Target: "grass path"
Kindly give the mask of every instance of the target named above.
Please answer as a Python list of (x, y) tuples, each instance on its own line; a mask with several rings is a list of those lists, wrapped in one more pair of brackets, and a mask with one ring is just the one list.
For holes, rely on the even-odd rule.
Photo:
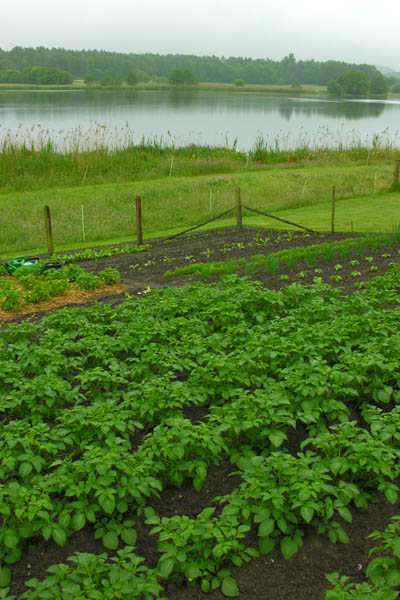
[[(365, 233), (384, 232), (389, 232), (400, 225), (400, 193), (387, 193), (385, 194), (373, 195), (343, 200), (337, 203), (335, 207), (335, 231), (340, 232), (350, 232), (352, 227), (355, 232)], [(301, 224), (318, 231), (331, 231), (331, 206), (326, 202), (309, 206), (276, 212), (276, 216)], [(270, 218), (255, 219), (251, 218), (245, 220), (246, 225), (257, 224), (273, 228), (284, 228), (285, 226), (277, 221), (273, 222)]]
[[(169, 177), (148, 181), (108, 184), (2, 194), (0, 205), (0, 256), (7, 257), (20, 253), (45, 251), (45, 240), (43, 220), (43, 205), (49, 205), (51, 209), (56, 250), (104, 243), (108, 241), (133, 239), (135, 234), (135, 196), (142, 196), (144, 233), (147, 238), (160, 236), (198, 224), (234, 206), (236, 202), (236, 190), (240, 186), (243, 203), (319, 230), (330, 230), (330, 202), (332, 185), (336, 185), (336, 231), (350, 231), (351, 221), (355, 231), (389, 231), (400, 222), (399, 204), (400, 194), (382, 194), (391, 185), (392, 164), (346, 166), (310, 166), (298, 168), (278, 167), (251, 172), (175, 178)], [(254, 216), (244, 219), (247, 224), (282, 228), (280, 223)], [(85, 240), (82, 228), (82, 206), (84, 220)], [(217, 221), (216, 226), (228, 223)]]

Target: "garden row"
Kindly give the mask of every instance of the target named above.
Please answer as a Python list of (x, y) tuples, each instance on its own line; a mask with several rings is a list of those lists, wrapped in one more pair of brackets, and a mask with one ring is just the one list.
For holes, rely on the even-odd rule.
[(62, 294), (73, 288), (83, 290), (93, 290), (102, 285), (114, 285), (120, 281), (120, 273), (114, 268), (107, 268), (97, 274), (90, 273), (77, 265), (72, 264), (61, 269), (54, 269), (42, 270), (44, 264), (40, 262), (33, 267), (21, 267), (16, 270), (13, 277), (9, 277), (5, 268), (0, 266), (0, 309), (4, 311), (12, 311), (20, 309), (24, 304), (37, 303)]
[(304, 247), (297, 246), (293, 248), (270, 253), (253, 255), (249, 260), (243, 259), (232, 259), (225, 261), (213, 261), (195, 263), (169, 270), (164, 273), (167, 278), (180, 275), (197, 274), (206, 281), (213, 275), (233, 274), (239, 272), (244, 272), (251, 277), (262, 269), (267, 268), (271, 274), (277, 274), (281, 268), (285, 266), (291, 271), (295, 271), (300, 261), (305, 261), (307, 268), (315, 267), (318, 258), (323, 257), (326, 264), (330, 264), (337, 255), (346, 260), (354, 253), (363, 256), (368, 252), (377, 253), (382, 249), (393, 248), (400, 241), (400, 231), (395, 231), (390, 234), (386, 234), (378, 236), (365, 236), (318, 244), (309, 245)]
[[(116, 307), (96, 304), (88, 308), (63, 309), (48, 315), (37, 324), (27, 321), (9, 326), (0, 332), (0, 449), (2, 460), (0, 470), (0, 580), (5, 589), (0, 597), (14, 598), (10, 567), (23, 561), (25, 550), (39, 539), (54, 540), (61, 548), (74, 533), (87, 527), (111, 554), (75, 553), (69, 564), (52, 565), (50, 577), (32, 580), (19, 598), (161, 598), (167, 585), (200, 586), (203, 593), (219, 588), (229, 598), (240, 594), (231, 570), (278, 546), (287, 560), (302, 546), (305, 528), (311, 528), (334, 543), (347, 543), (346, 522), (352, 519), (352, 510), (365, 510), (381, 493), (393, 505), (399, 496), (395, 480), (400, 474), (400, 368), (399, 311), (385, 308), (399, 304), (400, 267), (393, 264), (385, 276), (368, 281), (358, 293), (344, 298), (339, 291), (319, 282), (310, 287), (294, 284), (276, 293), (231, 274), (215, 286), (196, 285), (156, 290), (144, 298), (130, 297)], [(371, 561), (364, 590), (386, 600), (395, 599), (399, 568), (398, 519), (382, 535), (388, 558)], [(194, 516), (178, 513), (171, 517), (158, 513), (153, 505), (166, 488), (179, 488), (190, 480), (200, 499)], [(201, 493), (211, 465), (218, 466), (227, 459), (236, 471), (239, 483), (229, 493), (203, 501)], [(135, 553), (139, 519), (152, 526), (150, 537), (157, 536), (158, 563), (150, 566)], [(203, 408), (203, 417), (192, 420), (187, 416), (188, 408)], [(335, 574), (330, 580), (337, 589), (346, 587), (346, 580)], [(258, 549), (245, 541), (249, 532), (257, 532)], [(302, 440), (293, 451), (290, 441), (296, 432)], [(354, 597), (351, 585), (340, 597)], [(361, 416), (353, 420), (351, 409)]]
[(73, 263), (85, 260), (89, 260), (134, 253), (138, 252), (142, 252), (148, 249), (150, 245), (146, 244), (141, 246), (130, 244), (126, 244), (122, 246), (109, 246), (99, 249), (88, 249), (71, 253), (65, 253), (58, 255), (53, 255), (50, 259), (64, 263)]

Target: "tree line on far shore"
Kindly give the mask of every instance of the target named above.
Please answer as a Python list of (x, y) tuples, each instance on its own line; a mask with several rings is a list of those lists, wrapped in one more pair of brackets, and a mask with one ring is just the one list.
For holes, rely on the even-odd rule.
[(53, 84), (58, 85), (69, 84), (75, 79), (82, 79), (89, 86), (93, 84), (110, 85), (134, 84), (149, 81), (164, 83), (192, 85), (198, 82), (274, 85), (289, 85), (293, 87), (309, 84), (313, 85), (328, 86), (329, 93), (336, 96), (345, 95), (385, 95), (389, 89), (400, 87), (400, 73), (390, 77), (384, 77), (375, 66), (365, 64), (359, 65), (333, 60), (322, 62), (312, 60), (302, 61), (296, 59), (292, 53), (278, 61), (237, 57), (196, 56), (192, 55), (126, 54), (95, 50), (69, 50), (62, 48), (24, 48), (18, 46), (9, 51), (0, 50), (0, 81), (6, 83)]
[[(365, 73), (361, 70), (347, 70), (336, 80), (332, 80), (328, 82), (327, 88), (330, 95), (338, 97), (342, 96), (355, 97), (371, 97), (382, 98), (386, 97), (389, 90), (389, 85), (387, 79), (378, 71), (368, 79)], [(400, 92), (400, 81), (392, 87), (392, 91)]]

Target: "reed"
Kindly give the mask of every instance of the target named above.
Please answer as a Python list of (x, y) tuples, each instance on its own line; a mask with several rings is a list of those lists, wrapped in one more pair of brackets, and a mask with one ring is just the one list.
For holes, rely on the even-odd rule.
[[(135, 132), (128, 127), (112, 128), (96, 123), (86, 130), (78, 127), (68, 131), (50, 131), (37, 126), (27, 129), (19, 127), (16, 132), (0, 128), (0, 191), (48, 189), (54, 187), (65, 187), (155, 179), (166, 177), (189, 177), (204, 175), (258, 171), (268, 166), (282, 164), (293, 166), (311, 163), (316, 164), (365, 162), (369, 164), (393, 160), (398, 154), (400, 143), (397, 132), (393, 136), (387, 131), (370, 139), (361, 140), (356, 132), (332, 132), (323, 127), (317, 134), (310, 136), (303, 130), (295, 137), (285, 131), (271, 140), (259, 134), (250, 152), (239, 151), (236, 140), (231, 144), (214, 147), (208, 145), (192, 144), (178, 146), (176, 138), (170, 133), (166, 139), (156, 137), (135, 141)], [(301, 200), (302, 205), (307, 204), (309, 188), (303, 181)], [(379, 172), (374, 186), (374, 192), (379, 191)]]

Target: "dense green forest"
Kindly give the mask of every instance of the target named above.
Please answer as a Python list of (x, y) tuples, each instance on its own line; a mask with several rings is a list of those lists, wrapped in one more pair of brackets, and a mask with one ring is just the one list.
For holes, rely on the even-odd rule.
[(200, 56), (176, 54), (163, 55), (147, 53), (141, 54), (127, 54), (98, 50), (69, 50), (62, 48), (24, 48), (18, 46), (9, 51), (0, 50), (0, 77), (3, 82), (33, 82), (26, 78), (35, 66), (53, 70), (52, 74), (56, 77), (55, 69), (72, 74), (73, 78), (82, 79), (86, 78), (88, 82), (106, 80), (127, 81), (130, 77), (132, 81), (168, 81), (172, 71), (177, 69), (190, 74), (192, 82), (231, 83), (241, 79), (247, 84), (275, 84), (292, 85), (304, 84), (327, 85), (330, 80), (338, 80), (346, 70), (356, 70), (364, 72), (368, 80), (378, 71), (375, 66), (363, 64), (358, 65), (332, 60), (321, 62), (313, 60), (297, 60), (292, 53), (278, 61), (237, 57)]

